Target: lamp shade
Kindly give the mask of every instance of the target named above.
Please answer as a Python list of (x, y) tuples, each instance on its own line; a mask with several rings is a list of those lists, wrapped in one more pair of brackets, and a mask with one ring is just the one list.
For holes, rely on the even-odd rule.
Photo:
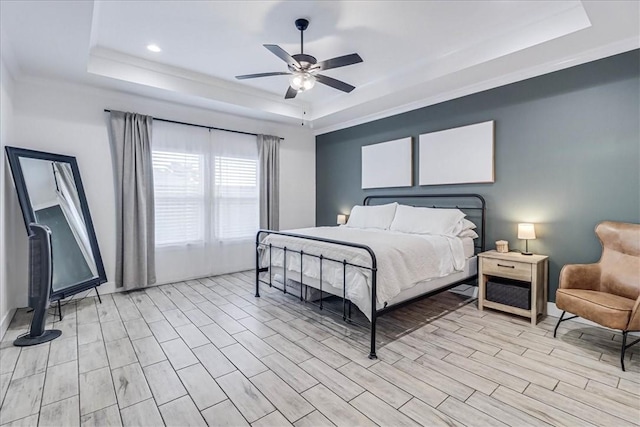
[(524, 239), (529, 240), (536, 239), (535, 229), (534, 224), (530, 223), (521, 223), (519, 224), (518, 225), (518, 239)]
[(346, 224), (346, 215), (342, 214), (338, 214), (337, 217), (337, 223), (338, 225), (342, 225)]

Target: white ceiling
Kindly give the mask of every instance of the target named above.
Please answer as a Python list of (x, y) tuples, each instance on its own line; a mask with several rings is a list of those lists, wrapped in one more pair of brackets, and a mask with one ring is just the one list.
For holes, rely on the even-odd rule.
[[(251, 117), (287, 123), (299, 123), (303, 115), (318, 134), (476, 92), (640, 47), (640, 1), (231, 1), (4, 1), (0, 2), (2, 56), (18, 79), (24, 76), (53, 78), (105, 87)], [(320, 84), (290, 101), (283, 98), (289, 83), (286, 76), (237, 81), (235, 75), (286, 70), (286, 64), (261, 45), (276, 43), (291, 54), (299, 53), (300, 34), (293, 24), (300, 16), (311, 20), (305, 35), (305, 52), (321, 60), (357, 52), (365, 62), (323, 72), (357, 87), (349, 95)], [(155, 54), (145, 48), (150, 42), (159, 45), (163, 52)]]

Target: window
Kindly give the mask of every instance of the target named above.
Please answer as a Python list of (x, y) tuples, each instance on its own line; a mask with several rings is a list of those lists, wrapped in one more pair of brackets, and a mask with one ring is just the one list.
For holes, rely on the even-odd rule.
[(154, 176), (156, 228), (156, 246), (171, 246), (193, 244), (206, 244), (218, 241), (242, 240), (253, 239), (259, 226), (258, 157), (257, 145), (255, 137), (193, 127), (154, 121), (153, 128), (152, 153)]

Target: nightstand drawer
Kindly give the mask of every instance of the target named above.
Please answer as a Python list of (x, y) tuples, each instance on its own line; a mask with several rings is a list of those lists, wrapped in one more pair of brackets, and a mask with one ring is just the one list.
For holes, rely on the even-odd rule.
[(532, 277), (531, 272), (531, 264), (522, 262), (500, 260), (484, 257), (486, 258), (482, 258), (482, 274), (487, 275), (491, 275), (525, 281), (531, 281)]

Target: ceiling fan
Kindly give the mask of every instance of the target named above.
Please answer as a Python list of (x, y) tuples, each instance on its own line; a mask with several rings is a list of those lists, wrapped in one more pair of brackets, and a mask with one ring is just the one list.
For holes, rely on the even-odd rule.
[(295, 97), (298, 92), (302, 92), (310, 89), (314, 86), (316, 81), (331, 87), (348, 93), (352, 91), (355, 87), (342, 81), (320, 74), (318, 72), (363, 62), (362, 58), (356, 53), (342, 56), (326, 60), (318, 63), (315, 57), (304, 53), (303, 44), (303, 34), (309, 24), (309, 20), (301, 18), (295, 21), (295, 26), (300, 31), (301, 45), (300, 54), (290, 55), (283, 49), (277, 45), (269, 44), (262, 45), (288, 64), (288, 68), (290, 72), (271, 72), (236, 76), (238, 80), (283, 75), (290, 75), (290, 86), (285, 95), (285, 99), (290, 99)]

